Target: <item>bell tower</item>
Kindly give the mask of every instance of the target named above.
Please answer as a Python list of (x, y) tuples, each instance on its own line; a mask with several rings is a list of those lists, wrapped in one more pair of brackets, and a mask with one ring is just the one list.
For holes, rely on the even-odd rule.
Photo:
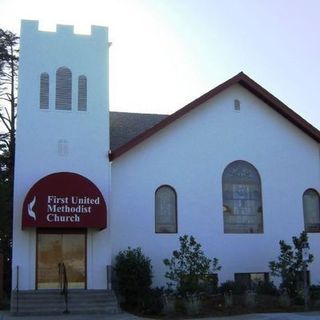
[[(73, 26), (65, 25), (57, 25), (56, 32), (39, 31), (37, 21), (23, 20), (21, 26), (18, 108), (17, 117), (15, 174), (14, 193), (13, 246), (13, 287), (15, 287), (17, 276), (16, 266), (19, 266), (20, 289), (29, 290), (37, 287), (37, 240), (40, 227), (24, 228), (22, 221), (23, 203), (29, 190), (40, 180), (54, 174), (69, 173), (58, 177), (62, 183), (69, 184), (63, 177), (78, 175), (93, 183), (101, 193), (108, 207), (110, 191), (110, 165), (108, 161), (109, 139), (108, 49), (109, 49), (107, 27), (92, 26), (90, 35), (74, 34)], [(86, 267), (86, 288), (98, 289), (107, 287), (106, 266), (110, 264), (111, 254), (108, 228), (101, 230), (91, 228), (90, 223), (84, 232), (86, 239)], [(78, 190), (77, 199), (92, 199), (80, 190)], [(36, 208), (40, 200), (36, 199), (33, 209), (38, 216), (45, 213)], [(57, 212), (57, 222), (63, 215), (69, 212)], [(58, 225), (51, 224), (56, 231), (60, 230)], [(68, 226), (73, 230), (77, 229), (77, 224)], [(48, 196), (62, 197), (62, 195), (48, 194)], [(76, 199), (74, 195), (70, 194), (70, 199)], [(63, 195), (67, 199), (68, 195)]]

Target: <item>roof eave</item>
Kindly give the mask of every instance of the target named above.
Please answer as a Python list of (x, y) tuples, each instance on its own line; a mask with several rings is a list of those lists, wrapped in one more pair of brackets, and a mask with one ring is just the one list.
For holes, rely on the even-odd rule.
[(320, 131), (308, 122), (298, 114), (269, 92), (253, 80), (243, 73), (243, 77), (239, 82), (239, 84), (263, 101), (280, 114), (308, 135), (319, 143), (320, 141)]
[(134, 138), (124, 145), (112, 151), (109, 155), (109, 160), (112, 161), (119, 157), (157, 132), (171, 124), (173, 122), (226, 89), (235, 84), (239, 84), (263, 101), (280, 114), (308, 135), (319, 143), (320, 141), (320, 131), (313, 126), (295, 112), (249, 77), (241, 71), (240, 73), (211, 90), (193, 101), (150, 128)]

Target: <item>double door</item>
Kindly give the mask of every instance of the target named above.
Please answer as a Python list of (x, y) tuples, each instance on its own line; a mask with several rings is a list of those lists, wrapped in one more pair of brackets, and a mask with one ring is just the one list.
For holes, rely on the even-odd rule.
[(65, 231), (52, 233), (49, 231), (39, 231), (37, 235), (37, 259), (36, 282), (37, 289), (56, 289), (60, 288), (60, 283), (59, 266), (62, 262), (65, 265), (69, 288), (86, 289), (86, 232)]

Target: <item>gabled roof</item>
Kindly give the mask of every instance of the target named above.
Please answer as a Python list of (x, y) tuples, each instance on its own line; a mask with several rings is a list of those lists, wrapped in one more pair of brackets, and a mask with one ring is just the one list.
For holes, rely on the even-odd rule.
[(215, 96), (233, 85), (238, 84), (245, 88), (272, 108), (312, 138), (318, 142), (320, 142), (320, 131), (314, 127), (304, 119), (291, 109), (241, 71), (240, 73), (206, 93), (169, 116), (168, 116), (158, 123), (135, 137), (127, 143), (111, 151), (109, 155), (109, 160), (111, 161), (119, 157), (156, 133), (169, 125), (189, 112)]
[(152, 127), (168, 116), (169, 115), (157, 114), (134, 113), (122, 112), (118, 112), (112, 111), (109, 113), (110, 125), (110, 146), (111, 150), (114, 150), (125, 144), (143, 132)]

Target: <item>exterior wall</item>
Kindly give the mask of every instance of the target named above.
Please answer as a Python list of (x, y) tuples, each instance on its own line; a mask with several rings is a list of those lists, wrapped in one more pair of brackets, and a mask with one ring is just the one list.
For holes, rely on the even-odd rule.
[[(154, 285), (165, 285), (164, 275), (165, 269), (162, 260), (171, 256), (172, 251), (178, 247), (178, 237), (185, 234), (194, 235), (201, 244), (208, 257), (217, 257), (222, 267), (219, 277), (220, 282), (233, 279), (236, 272), (268, 272), (268, 262), (277, 258), (279, 254), (279, 240), (283, 239), (290, 242), (293, 235), (299, 235), (304, 228), (302, 197), (304, 191), (309, 187), (320, 191), (319, 178), (319, 147), (317, 143), (238, 84), (224, 91), (115, 160), (112, 164), (112, 195), (111, 209), (112, 213), (111, 230), (113, 256), (129, 246), (134, 247), (140, 246), (145, 254), (151, 258), (154, 269)], [(254, 165), (260, 174), (262, 193), (264, 232), (260, 234), (224, 234), (222, 203), (222, 174), (226, 166), (236, 160), (244, 160)], [(161, 185), (171, 185), (177, 191), (178, 223), (178, 234), (155, 234), (154, 199), (155, 190)], [(320, 233), (309, 234), (311, 250), (315, 257), (320, 256), (319, 240)], [(316, 259), (311, 267), (311, 281), (316, 284), (319, 280), (320, 261)], [(239, 99), (241, 103), (241, 111), (234, 111), (234, 99)]]
[[(298, 235), (304, 229), (302, 195), (307, 188), (320, 189), (319, 147), (316, 142), (238, 84), (231, 87), (187, 114), (117, 159), (110, 165), (107, 160), (109, 145), (108, 80), (108, 50), (107, 29), (93, 26), (91, 35), (74, 35), (72, 26), (57, 26), (57, 32), (41, 32), (36, 21), (23, 21), (21, 32), (18, 118), (17, 122), (13, 236), (13, 289), (16, 285), (16, 266), (20, 268), (20, 289), (34, 289), (36, 270), (36, 229), (21, 230), (21, 214), (23, 201), (29, 189), (41, 178), (55, 172), (68, 171), (80, 174), (91, 180), (101, 191), (109, 208), (108, 227), (104, 230), (88, 230), (87, 245), (87, 288), (107, 288), (106, 266), (119, 251), (128, 247), (142, 247), (144, 253), (152, 259), (156, 285), (165, 285), (163, 259), (171, 256), (172, 251), (178, 247), (178, 237), (185, 234), (194, 235), (210, 258), (217, 257), (222, 267), (219, 277), (221, 282), (232, 279), (235, 272), (268, 272), (268, 262), (277, 258), (279, 251), (279, 239), (290, 241), (293, 235)], [(224, 234), (222, 203), (222, 174), (227, 165), (236, 160), (244, 160), (255, 166), (261, 176), (264, 233), (259, 234)], [(178, 234), (155, 234), (154, 200), (155, 191), (161, 185), (171, 185), (177, 192)], [(64, 65), (72, 71), (72, 111), (55, 110), (56, 70)], [(79, 75), (86, 75), (88, 96), (87, 111), (77, 111), (78, 79)], [(40, 109), (40, 75), (43, 71), (49, 73), (49, 109)], [(311, 251), (316, 257), (320, 255), (319, 241), (320, 233), (309, 234)], [(320, 262), (316, 259), (311, 267), (311, 281), (316, 284), (320, 279)], [(67, 153), (59, 154), (59, 143), (62, 139), (66, 143)], [(240, 100), (242, 110), (234, 111), (234, 99)]]
[[(91, 35), (75, 35), (71, 26), (57, 25), (57, 32), (48, 32), (38, 31), (38, 21), (22, 21), (21, 33), (19, 81), (19, 95), (16, 140), (16, 160), (14, 199), (13, 243), (13, 289), (16, 285), (16, 266), (20, 267), (20, 289), (35, 289), (36, 241), (36, 231), (32, 229), (21, 231), (21, 214), (23, 201), (28, 191), (39, 179), (54, 172), (69, 171), (85, 176), (95, 184), (102, 193), (108, 206), (110, 198), (110, 168), (107, 158), (109, 146), (108, 81), (108, 46), (107, 29), (103, 27), (92, 26)], [(108, 228), (102, 231), (94, 230), (88, 230), (87, 256), (87, 282), (88, 288), (106, 288), (107, 284), (106, 275), (106, 265), (110, 263), (110, 233)], [(56, 70), (63, 66), (68, 67), (72, 73), (72, 110), (55, 110)], [(78, 89), (78, 79), (79, 75), (85, 75), (87, 79), (87, 111), (77, 111)], [(49, 109), (40, 109), (40, 75), (46, 71), (49, 75)], [(60, 139), (67, 141), (67, 151), (64, 155), (58, 153)]]

